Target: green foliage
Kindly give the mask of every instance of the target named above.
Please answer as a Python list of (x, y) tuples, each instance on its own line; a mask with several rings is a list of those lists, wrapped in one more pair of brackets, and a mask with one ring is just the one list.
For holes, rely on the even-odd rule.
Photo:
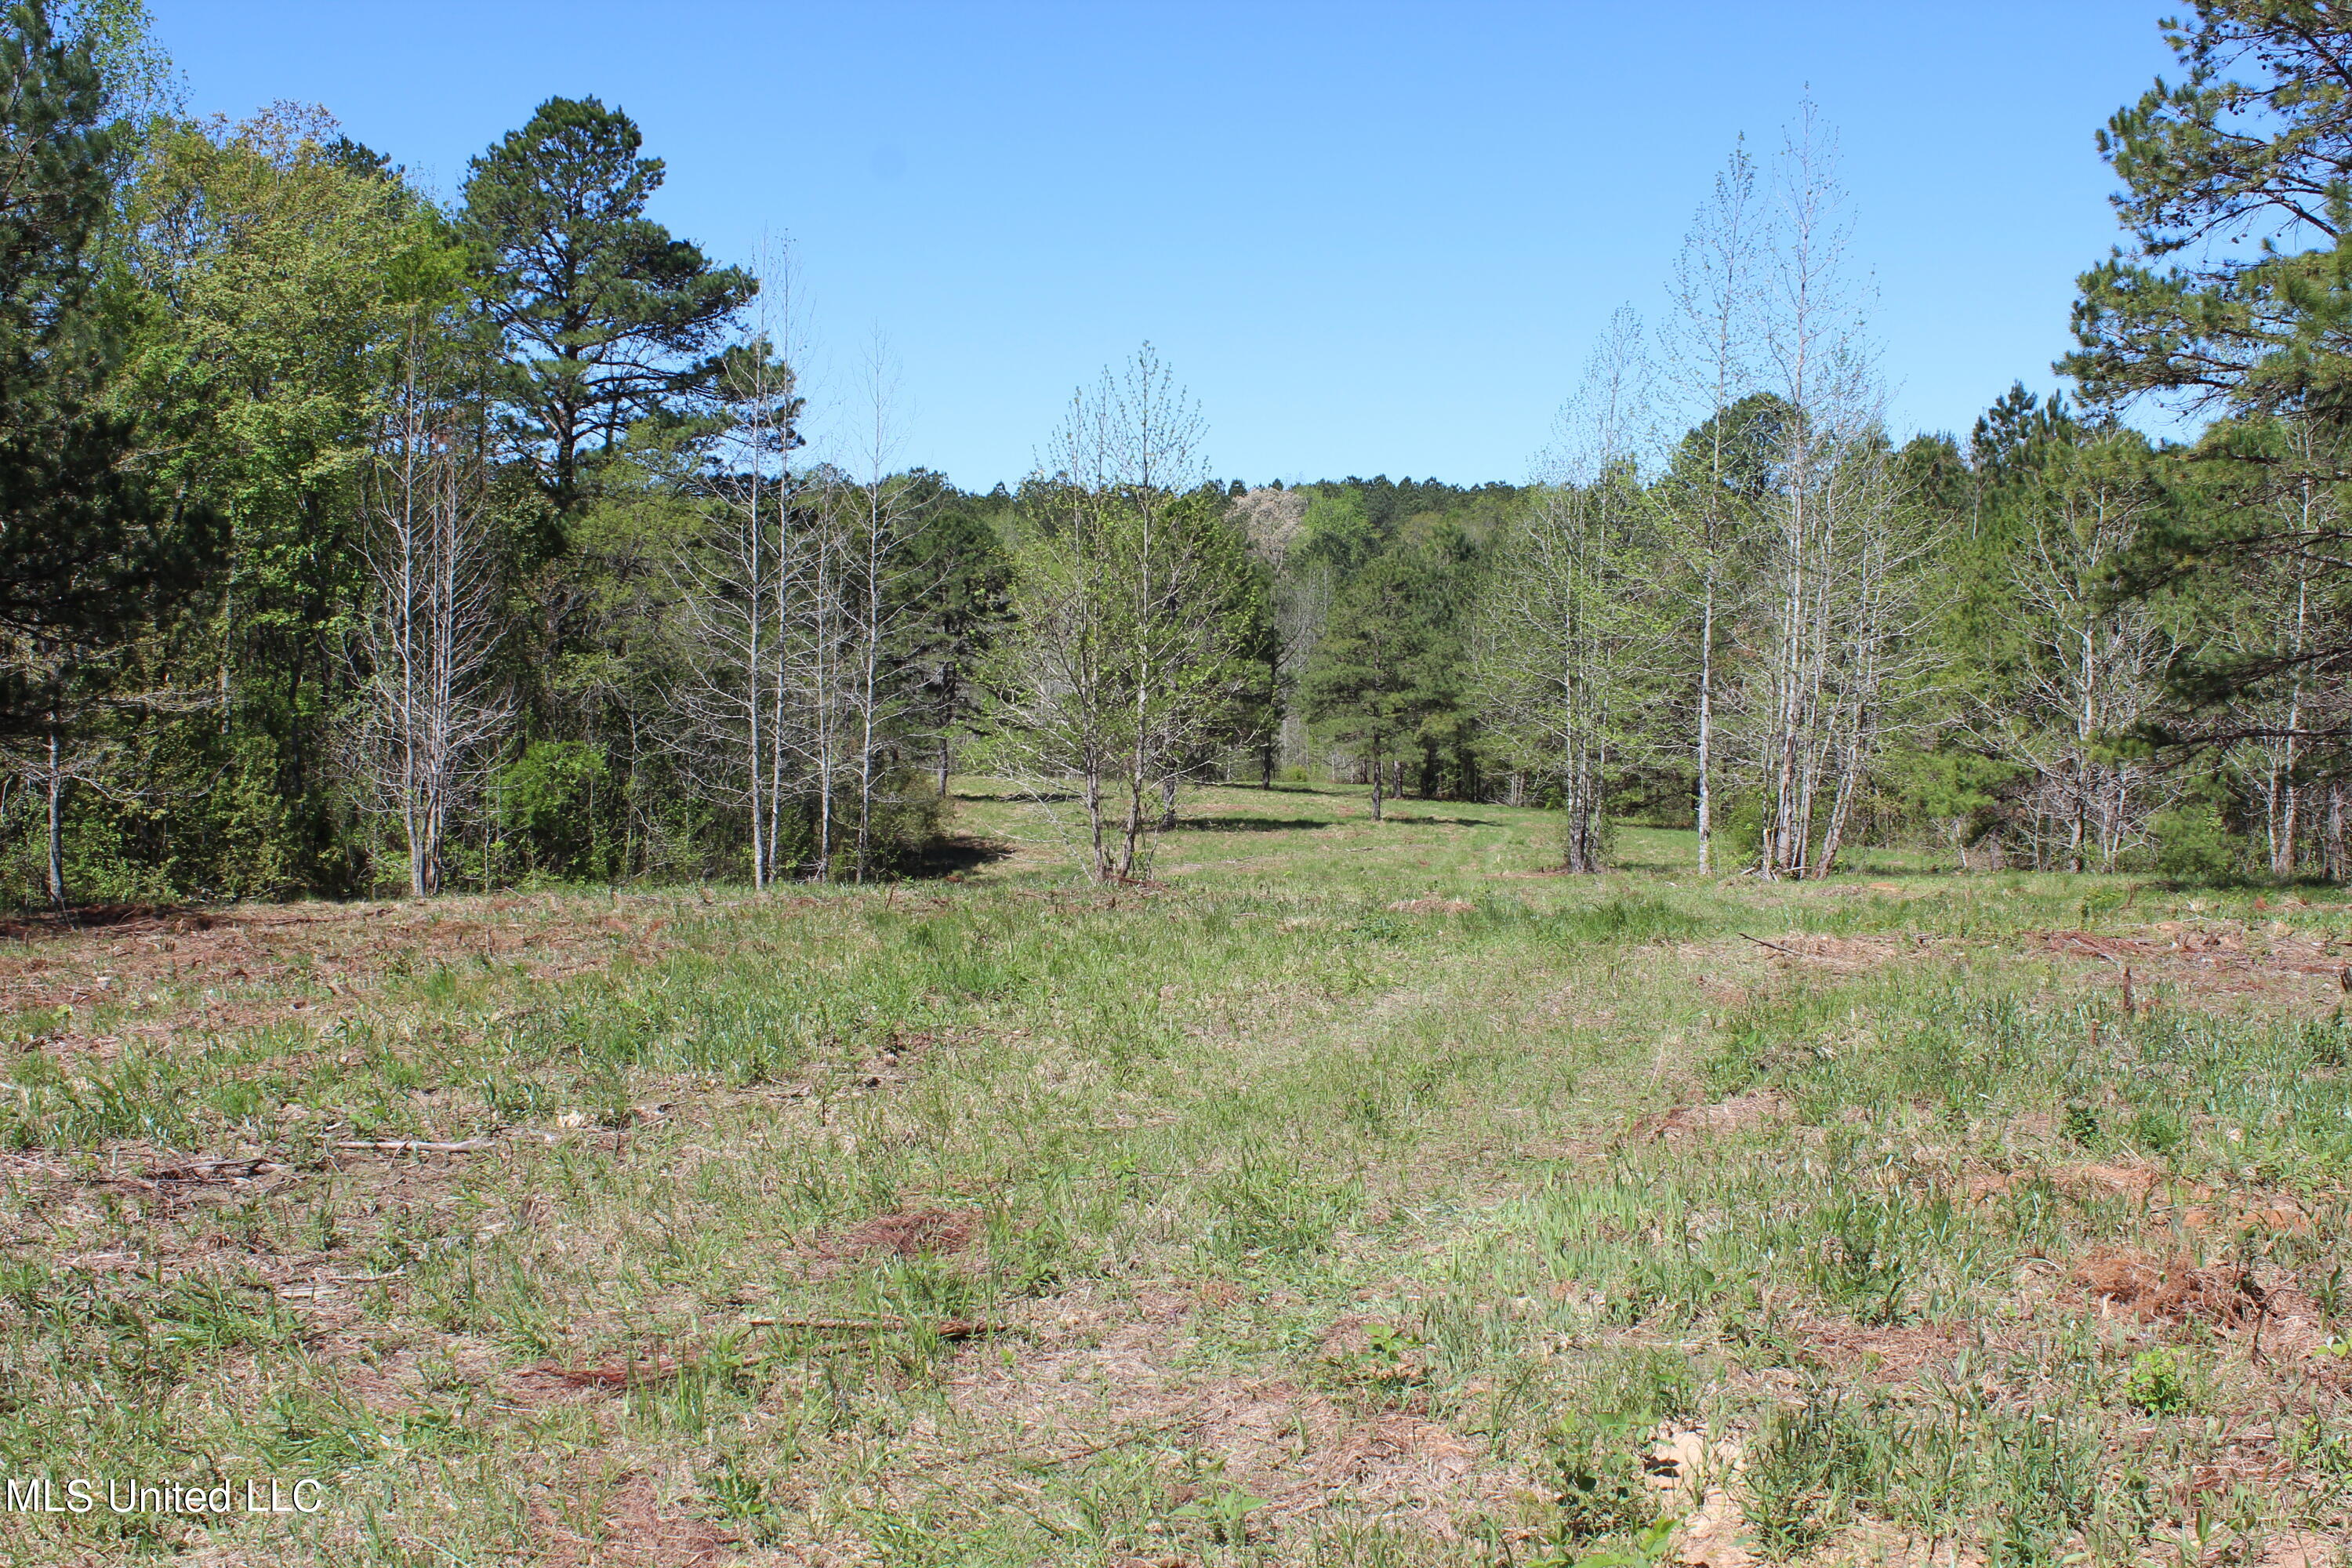
[(67, 650), (123, 637), (137, 623), (146, 595), (162, 587), (177, 543), (140, 478), (125, 461), (135, 443), (133, 420), (103, 401), (121, 351), (119, 313), (100, 280), (101, 240), (127, 142), (109, 119), (107, 97), (89, 37), (58, 39), (42, 5), (16, 4), (0, 25), (0, 138), (8, 151), (0, 182), (0, 629), (36, 647), (13, 650), (0, 690), (0, 719), (18, 727), (38, 714), (52, 723), (73, 699), (81, 660)]
[[(1540, 1438), (1558, 1494), (1557, 1563), (1571, 1564), (1654, 1561), (1640, 1553), (1657, 1545), (1649, 1533), (1658, 1521), (1660, 1498), (1651, 1484), (1650, 1456), (1660, 1424), (1688, 1413), (1694, 1397), (1690, 1366), (1681, 1358), (1640, 1352), (1597, 1356), (1577, 1381), (1570, 1405)], [(1596, 1554), (1591, 1549), (1602, 1542), (1614, 1548)]]
[(559, 512), (568, 512), (583, 499), (583, 458), (607, 452), (642, 421), (684, 418), (713, 387), (720, 331), (758, 287), (740, 268), (714, 268), (698, 248), (643, 215), (666, 175), (662, 160), (639, 156), (642, 136), (629, 117), (594, 99), (557, 98), (542, 102), (527, 123), (470, 163), (463, 192), (462, 232), (474, 251), (480, 300), (504, 339), (508, 358), (500, 384), (508, 430), (528, 455), (538, 481)]
[(1657, 1508), (1640, 1458), (1647, 1445), (1651, 1423), (1637, 1414), (1609, 1412), (1595, 1415), (1573, 1414), (1561, 1417), (1547, 1445), (1556, 1475), (1559, 1533), (1568, 1543), (1582, 1543), (1642, 1529), (1654, 1519)]
[(1149, 861), (1144, 836), (1162, 825), (1179, 780), (1199, 776), (1233, 745), (1254, 743), (1263, 718), (1272, 633), (1269, 583), (1214, 483), (1171, 490), (1198, 428), (1198, 414), (1148, 342), (1129, 363), (1079, 395), (1057, 440), (1056, 470), (1024, 482), (1012, 544), (1008, 633), (992, 651), (984, 684), (1000, 696), (987, 752), (993, 764), (1034, 791), (1071, 788), (1081, 803), (1093, 878), (1102, 881), (1131, 878)]
[[(2110, 118), (2098, 144), (2126, 185), (2117, 208), (2135, 249), (2084, 274), (2074, 321), (2080, 348), (2063, 363), (2097, 400), (2148, 389), (2191, 394), (2263, 414), (2300, 405), (2341, 406), (2347, 362), (2336, 344), (2352, 299), (2347, 288), (2344, 183), (2352, 171), (2352, 113), (2335, 66), (2341, 27), (2294, 0), (2204, 0), (2189, 19), (2167, 26), (2167, 38), (2186, 74), (2156, 85)], [(2216, 248), (2189, 262), (2190, 249), (2215, 234), (2263, 241), (2252, 253)]]
[(2189, 1406), (2189, 1396), (2176, 1357), (2168, 1350), (2160, 1348), (2135, 1353), (2124, 1386), (2125, 1397), (2136, 1407), (2157, 1415), (2175, 1415)]
[(2226, 879), (2239, 869), (2240, 846), (2222, 822), (2218, 807), (2209, 803), (2197, 803), (2158, 814), (2149, 825), (2158, 844), (2155, 867), (2166, 875), (2185, 880), (2208, 881)]
[(1305, 672), (1302, 689), (1307, 717), (1329, 739), (1351, 749), (1370, 769), (1375, 790), (1375, 816), (1380, 815), (1385, 768), (1409, 742), (1431, 731), (1452, 709), (1459, 645), (1446, 611), (1446, 563), (1421, 551), (1391, 551), (1370, 560), (1342, 587)]
[(599, 751), (579, 741), (539, 741), (498, 770), (488, 786), (503, 850), (525, 875), (568, 879), (593, 877), (604, 871), (597, 835), (596, 791), (609, 782), (605, 759)]
[(1270, 1500), (1234, 1488), (1220, 1488), (1204, 1499), (1182, 1504), (1171, 1510), (1169, 1519), (1196, 1523), (1213, 1542), (1232, 1546), (1243, 1545), (1248, 1539), (1247, 1515), (1267, 1505)]
[[(1234, 773), (1360, 777), (1389, 798), (1535, 801), (1563, 810), (1565, 865), (1597, 872), (1619, 854), (1612, 822), (1689, 823), (1704, 783), (1724, 868), (1807, 873), (1819, 843), (1763, 847), (1784, 799), (1836, 799), (1845, 862), (1938, 844), (1960, 872), (2002, 864), (2158, 870), (2182, 880), (2347, 874), (2346, 757), (2332, 704), (2352, 637), (2352, 586), (2311, 542), (2340, 531), (2346, 459), (2352, 121), (2332, 72), (2343, 29), (2276, 0), (2202, 4), (2168, 35), (2187, 73), (2115, 116), (2103, 143), (2121, 180), (2131, 249), (2082, 279), (2076, 395), (2009, 389), (1961, 439), (1870, 430), (1819, 446), (1821, 423), (1734, 365), (1689, 429), (1641, 452), (1620, 440), (1570, 486), (1465, 485), (1379, 477), (1252, 489), (1165, 466), (1081, 463), (977, 497), (919, 468), (857, 485), (800, 455), (808, 399), (788, 350), (743, 321), (758, 283), (648, 216), (667, 173), (628, 115), (593, 98), (551, 98), (470, 163), (454, 211), (319, 111), (281, 106), (238, 124), (177, 118), (174, 79), (138, 0), (14, 8), (0, 38), (11, 160), (0, 219), (0, 720), (26, 790), (0, 802), (9, 900), (224, 898), (373, 889), (404, 834), (362, 761), (378, 602), (367, 533), (400, 397), (418, 395), (478, 471), (467, 493), (488, 551), (499, 731), (452, 789), (444, 858), (460, 881), (740, 876), (758, 831), (767, 871), (823, 874), (840, 866), (842, 634), (802, 623), (750, 654), (712, 628), (877, 586), (873, 871), (924, 869), (960, 752), (1076, 797), (1106, 879), (1141, 876), (1177, 785)], [(1772, 521), (1831, 446), (1867, 473), (1901, 611), (1822, 668), (1885, 672), (1868, 697), (1805, 739), (1819, 787), (1783, 785), (1755, 689), (1772, 636)], [(2113, 419), (2116, 400), (2148, 392), (2221, 414), (2192, 449), (2151, 443)], [(746, 493), (767, 498), (763, 585), (714, 580), (705, 569)], [(904, 510), (890, 548), (856, 568), (854, 492)], [(1699, 666), (1709, 670), (1709, 761), (1697, 748)], [(1808, 580), (1845, 583), (1840, 543)], [(2256, 242), (2235, 254), (2191, 242), (2225, 234)], [(1171, 385), (1147, 350), (1136, 387)]]

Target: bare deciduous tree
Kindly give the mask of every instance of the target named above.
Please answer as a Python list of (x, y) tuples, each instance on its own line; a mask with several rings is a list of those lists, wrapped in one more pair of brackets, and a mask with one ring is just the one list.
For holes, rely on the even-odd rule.
[(2022, 662), (2014, 707), (1995, 743), (2001, 753), (2032, 767), (2035, 782), (2028, 805), (2052, 828), (2068, 870), (2112, 869), (2158, 805), (2159, 778), (2147, 762), (2114, 750), (2157, 705), (2168, 643), (2154, 610), (2146, 600), (2117, 599), (2108, 589), (2141, 524), (2147, 497), (2120, 455), (2094, 446), (2054, 447), (2045, 458), (2052, 471), (2024, 521), (2029, 532), (2012, 559), (2010, 579), (2021, 625)]
[(1245, 545), (1202, 490), (1200, 414), (1148, 344), (1126, 368), (1077, 395), (1027, 493), (1031, 504), (1014, 549), (1013, 630), (998, 654), (996, 683), (1010, 720), (999, 751), (1041, 797), (1058, 784), (1076, 784), (1086, 815), (1092, 873), (1101, 881), (1129, 879), (1145, 861), (1144, 836), (1171, 813), (1173, 786), (1201, 753), (1233, 697), (1244, 632), (1235, 620)]
[(388, 410), (373, 464), (364, 551), (373, 598), (360, 642), (364, 658), (362, 711), (355, 749), (360, 775), (400, 818), (406, 847), (411, 892), (424, 898), (440, 889), (448, 821), (505, 722), (507, 710), (489, 677), (499, 635), (499, 554), (488, 520), (481, 465), (468, 429), (426, 384), (424, 349), (412, 333), (403, 379)]
[(689, 772), (722, 799), (740, 801), (748, 814), (752, 885), (763, 889), (781, 875), (785, 803), (793, 784), (797, 708), (791, 665), (794, 623), (809, 588), (798, 537), (807, 483), (795, 460), (803, 401), (796, 367), (802, 353), (793, 311), (795, 274), (790, 251), (768, 252), (751, 335), (726, 356), (719, 384), (732, 418), (727, 434), (713, 450), (707, 478), (711, 526), (679, 552), (670, 567), (687, 645), (685, 680), (673, 700), (688, 724), (679, 742)]
[(1685, 460), (1662, 512), (1662, 544), (1683, 583), (1675, 585), (1696, 603), (1696, 623), (1692, 629), (1693, 739), (1698, 869), (1703, 876), (1714, 869), (1714, 789), (1718, 639), (1737, 607), (1728, 599), (1738, 585), (1739, 556), (1749, 519), (1733, 409), (1750, 390), (1759, 329), (1758, 251), (1762, 217), (1753, 161), (1743, 145), (1736, 150), (1685, 238), (1672, 280), (1668, 355), (1685, 412), (1700, 432), (1699, 450), (1676, 454)]
[(895, 666), (901, 641), (901, 626), (913, 606), (904, 554), (916, 517), (908, 485), (890, 472), (898, 440), (893, 422), (895, 378), (883, 344), (877, 339), (869, 354), (866, 405), (860, 436), (859, 475), (838, 497), (851, 514), (845, 531), (856, 571), (847, 605), (851, 647), (848, 696), (856, 738), (855, 880), (864, 882), (874, 869), (873, 826), (889, 765), (886, 753), (898, 722), (910, 704)]
[(1272, 486), (1252, 488), (1232, 500), (1228, 517), (1266, 570), (1273, 588), (1270, 685), (1276, 707), (1273, 721), (1263, 725), (1257, 736), (1262, 787), (1270, 788), (1279, 758), (1296, 747), (1303, 751), (1305, 721), (1285, 699), (1303, 669), (1329, 606), (1330, 586), (1328, 572), (1301, 576), (1288, 570), (1293, 551), (1300, 541), (1307, 504), (1304, 494)]
[(1574, 874), (1604, 870), (1606, 784), (1612, 756), (1622, 758), (1627, 679), (1638, 667), (1643, 595), (1625, 558), (1643, 500), (1635, 460), (1643, 421), (1638, 401), (1647, 378), (1638, 322), (1621, 309), (1561, 421), (1561, 437), (1537, 502), (1504, 535), (1474, 638), (1475, 681), (1497, 730), (1513, 748), (1514, 763), (1559, 779), (1564, 810), (1562, 867)]
[(1845, 272), (1851, 229), (1835, 174), (1835, 147), (1810, 100), (1802, 104), (1774, 167), (1774, 210), (1761, 338), (1785, 410), (1778, 468), (1757, 542), (1762, 594), (1755, 610), (1756, 660), (1747, 714), (1765, 803), (1759, 869), (1767, 876), (1822, 876), (1833, 866), (1866, 774), (1890, 726), (1884, 701), (1905, 637), (1916, 626), (1916, 576), (1925, 548), (1893, 478), (1874, 371), (1854, 289)]

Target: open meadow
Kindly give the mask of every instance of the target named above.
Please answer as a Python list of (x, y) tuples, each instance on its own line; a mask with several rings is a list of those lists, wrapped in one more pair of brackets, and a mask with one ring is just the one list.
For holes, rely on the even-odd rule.
[(1379, 825), (1357, 791), (1201, 790), (1140, 886), (1083, 887), (1044, 808), (964, 781), (953, 873), (871, 889), (625, 890), (131, 915), (82, 930), (25, 927), (0, 958), (9, 1022), (0, 1069), (0, 1453), (10, 1474), (326, 1483), (315, 1514), (0, 1514), (9, 1563), (404, 1563), (1427, 1564), (1496, 1562), (2330, 1563), (2350, 1540), (2352, 1325), (2346, 1317), (2352, 907), (2331, 896), (1872, 867), (1818, 884), (1696, 879), (1687, 836), (1626, 828), (1606, 876), (1550, 876), (1557, 819), (1496, 805), (1397, 802)]

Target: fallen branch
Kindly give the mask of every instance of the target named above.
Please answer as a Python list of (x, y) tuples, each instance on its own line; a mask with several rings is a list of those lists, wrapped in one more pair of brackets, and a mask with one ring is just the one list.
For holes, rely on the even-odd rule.
[(930, 1322), (901, 1317), (844, 1318), (754, 1316), (740, 1320), (744, 1326), (805, 1329), (821, 1331), (849, 1331), (880, 1330), (904, 1330), (928, 1326), (941, 1339), (971, 1338), (1005, 1331), (1009, 1325), (961, 1319), (943, 1319)]
[(152, 1181), (207, 1181), (256, 1177), (287, 1169), (283, 1164), (261, 1156), (240, 1156), (192, 1160), (151, 1171), (146, 1178)]
[(1788, 956), (1802, 958), (1811, 956), (1796, 952), (1780, 944), (1754, 937), (1745, 932), (1739, 932), (1745, 939), (1759, 945), (1784, 954)]
[(340, 1140), (332, 1146), (341, 1151), (375, 1152), (396, 1153), (453, 1153), (483, 1152), (499, 1146), (496, 1139), (472, 1139), (452, 1142), (433, 1142), (411, 1140)]

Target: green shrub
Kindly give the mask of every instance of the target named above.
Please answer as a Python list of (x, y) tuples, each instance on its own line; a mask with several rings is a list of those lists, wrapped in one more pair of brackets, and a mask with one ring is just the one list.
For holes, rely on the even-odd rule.
[(597, 792), (607, 777), (604, 754), (584, 742), (540, 741), (494, 772), (488, 795), (508, 865), (503, 872), (562, 879), (588, 878), (599, 874), (595, 810)]

